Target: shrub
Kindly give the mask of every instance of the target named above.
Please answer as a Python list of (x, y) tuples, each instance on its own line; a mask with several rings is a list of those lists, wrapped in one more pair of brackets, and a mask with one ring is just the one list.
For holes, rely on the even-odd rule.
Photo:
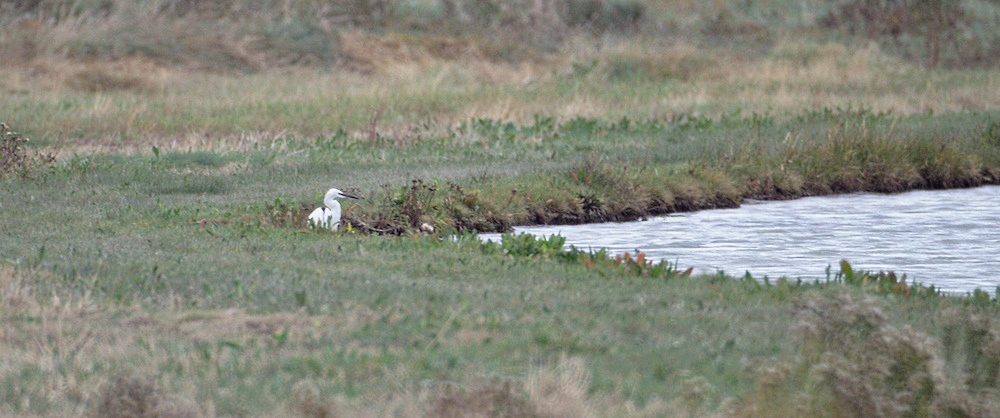
[(840, 28), (852, 34), (878, 40), (889, 50), (895, 50), (905, 57), (924, 63), (929, 69), (944, 64), (955, 67), (974, 65), (994, 65), (997, 59), (995, 42), (997, 35), (989, 28), (990, 22), (980, 22), (980, 17), (966, 11), (965, 2), (952, 0), (851, 0), (830, 12), (820, 22), (826, 26)]
[(27, 176), (32, 169), (44, 165), (52, 163), (55, 158), (51, 155), (38, 155), (34, 157), (30, 157), (23, 146), (28, 142), (28, 138), (18, 133), (13, 131), (4, 123), (0, 123), (0, 177), (10, 174), (16, 173), (22, 176)]
[(761, 368), (756, 395), (745, 398), (744, 407), (755, 416), (807, 416), (854, 417), (996, 416), (997, 384), (1000, 361), (996, 328), (983, 318), (959, 309), (946, 312), (939, 320), (944, 323), (944, 340), (911, 328), (894, 326), (876, 300), (870, 297), (857, 297), (843, 293), (831, 295), (808, 295), (793, 303), (795, 319), (794, 329), (801, 355), (776, 367)]
[(565, 238), (558, 235), (552, 235), (548, 238), (540, 237), (524, 233), (520, 234), (514, 234), (508, 233), (501, 236), (501, 248), (503, 252), (513, 257), (536, 258), (551, 258), (562, 254), (565, 242)]
[(872, 300), (856, 300), (844, 294), (835, 297), (822, 299), (816, 298), (799, 301), (795, 305), (798, 334), (806, 355), (818, 360), (811, 366), (815, 379), (833, 395), (837, 404), (852, 416), (875, 416), (924, 415), (934, 400), (934, 396), (945, 381), (940, 360), (936, 358), (933, 343), (927, 336), (909, 329), (899, 329), (889, 326), (885, 314)]
[(564, 23), (571, 27), (581, 26), (590, 28), (595, 32), (618, 31), (629, 31), (634, 30), (645, 14), (645, 5), (637, 1), (572, 0), (561, 1), (559, 15)]

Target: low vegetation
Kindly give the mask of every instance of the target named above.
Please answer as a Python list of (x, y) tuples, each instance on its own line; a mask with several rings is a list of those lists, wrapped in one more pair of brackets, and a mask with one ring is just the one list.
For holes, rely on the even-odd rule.
[[(302, 275), (279, 281), (252, 271), (261, 268), (283, 269), (248, 261), (246, 268), (230, 268), (226, 281), (193, 272), (211, 267), (205, 261), (171, 265), (160, 255), (145, 279), (95, 285), (117, 276), (107, 273), (73, 279), (58, 270), (40, 269), (50, 250), (3, 274), (5, 362), (11, 370), (3, 394), (7, 413), (176, 416), (206, 416), (244, 414), (463, 416), (487, 410), (499, 416), (644, 416), (673, 415), (776, 416), (811, 414), (858, 416), (943, 415), (988, 416), (996, 413), (995, 323), (997, 299), (981, 292), (966, 298), (949, 297), (912, 283), (883, 293), (882, 274), (855, 271), (845, 262), (833, 280), (817, 284), (691, 275), (666, 262), (652, 263), (641, 254), (616, 256), (561, 248), (561, 239), (506, 235), (501, 245), (483, 244), (472, 236), (444, 242), (428, 237), (402, 240), (343, 236), (321, 239), (311, 233), (282, 250)], [(272, 232), (237, 229), (226, 235), (249, 243), (231, 247), (228, 257), (260, 257), (253, 245), (278, 244)], [(224, 245), (228, 238), (216, 232), (196, 234), (196, 239)], [(107, 294), (116, 287), (125, 293)]]
[(29, 139), (18, 133), (13, 131), (4, 123), (0, 123), (0, 177), (15, 174), (22, 176), (27, 176), (32, 171), (50, 163), (54, 162), (55, 158), (51, 155), (31, 155), (25, 146)]
[(743, 199), (779, 199), (860, 191), (893, 193), (917, 189), (968, 187), (1000, 183), (1000, 149), (993, 138), (997, 125), (988, 118), (970, 122), (966, 132), (949, 132), (936, 125), (949, 118), (897, 118), (864, 110), (841, 109), (799, 115), (787, 123), (778, 123), (764, 114), (718, 120), (684, 117), (669, 122), (621, 120), (611, 124), (578, 118), (559, 125), (541, 117), (527, 127), (487, 120), (474, 121), (475, 135), (495, 144), (538, 141), (530, 152), (552, 149), (551, 156), (588, 142), (628, 141), (629, 150), (592, 150), (547, 173), (489, 178), (487, 171), (470, 186), (448, 181), (431, 184), (419, 179), (397, 190), (387, 186), (371, 193), (372, 198), (347, 215), (348, 223), (361, 231), (396, 234), (417, 230), (424, 222), (447, 231), (505, 232), (513, 225), (625, 221), (680, 211), (738, 206)]
[[(1000, 414), (998, 292), (988, 289), (952, 296), (886, 272), (858, 271), (845, 259), (822, 282), (696, 274), (683, 261), (649, 260), (645, 254), (567, 249), (563, 238), (504, 234), (499, 242), (482, 243), (477, 232), (508, 232), (516, 225), (622, 221), (675, 212), (737, 206), (745, 199), (781, 199), (858, 191), (887, 192), (1000, 184), (1000, 82), (996, 68), (1000, 8), (995, 1), (633, 1), (621, 0), (81, 1), (0, 1), (0, 354), (0, 416), (435, 416), (583, 417), (626, 416), (994, 416)], [(365, 197), (344, 204), (344, 223), (337, 232), (308, 229), (305, 218), (331, 186)]]
[[(565, 249), (561, 237), (505, 236), (500, 244), (484, 244), (468, 232), (504, 228), (522, 217), (555, 214), (548, 221), (579, 222), (574, 216), (643, 216), (650, 193), (671, 193), (677, 211), (782, 190), (780, 197), (878, 187), (941, 187), (993, 182), (996, 164), (993, 116), (980, 114), (899, 117), (847, 110), (810, 113), (780, 122), (761, 115), (720, 120), (686, 117), (670, 122), (539, 121), (529, 127), (480, 119), (450, 134), (405, 144), (371, 146), (366, 139), (347, 136), (285, 141), (277, 148), (240, 153), (152, 151), (150, 155), (87, 154), (56, 161), (31, 175), (4, 179), (3, 255), (4, 351), (7, 414), (204, 416), (246, 414), (460, 416), (485, 409), (502, 416), (777, 415), (820, 413), (849, 417), (859, 408), (877, 407), (886, 416), (916, 411), (990, 415), (995, 409), (988, 364), (994, 361), (989, 338), (999, 305), (991, 292), (954, 298), (885, 273), (854, 271), (846, 261), (830, 281), (818, 284), (692, 274), (685, 266), (635, 255)], [(351, 177), (365, 200), (345, 206), (346, 225), (336, 234), (308, 229), (304, 220), (329, 185), (316, 171)], [(828, 166), (801, 149), (840, 157)], [(909, 150), (934, 144), (935, 159)], [(432, 164), (438, 176), (411, 177)], [(801, 335), (786, 332), (796, 322), (805, 324)], [(888, 345), (857, 351), (844, 351), (863, 344)], [(436, 227), (432, 235), (419, 227), (426, 222)], [(856, 335), (856, 327), (876, 327)]]

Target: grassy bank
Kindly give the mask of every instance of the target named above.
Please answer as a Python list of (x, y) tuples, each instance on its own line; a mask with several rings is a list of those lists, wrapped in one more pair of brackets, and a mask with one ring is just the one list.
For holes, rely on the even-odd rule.
[(116, 227), (100, 222), (74, 231), (71, 239), (50, 240), (3, 274), (4, 412), (16, 415), (134, 414), (144, 411), (162, 416), (242, 415), (461, 416), (488, 409), (502, 416), (648, 416), (671, 415), (770, 416), (813, 413), (847, 417), (876, 410), (924, 411), (932, 417), (948, 412), (989, 415), (996, 396), (994, 331), (998, 305), (985, 292), (969, 298), (940, 297), (920, 289), (881, 284), (871, 275), (851, 272), (830, 285), (765, 284), (719, 276), (687, 277), (670, 266), (563, 253), (546, 244), (516, 243), (505, 245), (508, 255), (471, 237), (454, 242), (425, 238), (336, 237), (285, 230), (160, 225)]
[[(898, 10), (858, 1), (663, 2), (659, 1), (203, 1), (45, 1), (0, 3), (0, 121), (8, 125), (0, 149), (0, 414), (16, 416), (544, 416), (994, 416), (1000, 404), (1000, 305), (993, 291), (950, 297), (883, 273), (854, 271), (846, 261), (824, 284), (701, 275), (637, 254), (586, 253), (562, 248), (560, 238), (508, 237), (500, 244), (482, 244), (474, 234), (524, 224), (620, 221), (667, 213), (738, 205), (744, 199), (779, 199), (857, 191), (894, 192), (1000, 183), (1000, 83), (995, 65), (997, 5), (985, 1), (893, 3)], [(345, 224), (338, 233), (308, 229), (303, 220), (332, 186), (366, 197), (345, 205)]]
[[(538, 117), (533, 125), (524, 126), (479, 119), (450, 132), (445, 142), (460, 141), (463, 136), (473, 136), (491, 156), (478, 165), (483, 170), (466, 181), (446, 178), (430, 182), (417, 180), (401, 188), (386, 187), (365, 193), (373, 198), (346, 215), (351, 225), (364, 231), (399, 233), (426, 223), (445, 230), (502, 232), (514, 225), (625, 221), (674, 212), (737, 206), (745, 199), (786, 199), (804, 196), (865, 191), (889, 193), (918, 189), (965, 187), (1000, 183), (1000, 127), (990, 114), (964, 114), (897, 118), (864, 110), (811, 111), (781, 123), (766, 115), (724, 117), (719, 120), (683, 116), (671, 121), (631, 121), (626, 118), (610, 124), (578, 118), (559, 125), (551, 119)], [(307, 206), (289, 212), (294, 222), (301, 222)], [(474, 151), (462, 157), (466, 162), (487, 156)], [(418, 159), (418, 153), (407, 150), (408, 157)], [(504, 167), (492, 170), (488, 161)]]
[[(879, 409), (990, 414), (994, 400), (992, 334), (998, 306), (991, 293), (958, 299), (895, 283), (887, 276), (845, 270), (832, 284), (763, 283), (720, 276), (690, 277), (669, 264), (564, 252), (556, 242), (510, 241), (502, 247), (481, 244), (475, 237), (441, 239), (451, 233), (535, 221), (560, 222), (625, 218), (665, 211), (734, 204), (746, 196), (784, 197), (844, 191), (963, 186), (996, 181), (996, 115), (971, 113), (902, 117), (852, 110), (771, 117), (681, 118), (671, 121), (536, 120), (527, 126), (481, 118), (409, 143), (376, 142), (348, 135), (286, 140), (256, 151), (79, 154), (52, 162), (37, 161), (3, 179), (3, 321), (5, 413), (22, 415), (133, 414), (142, 406), (164, 416), (235, 415), (460, 416), (478, 409), (511, 416), (780, 415), (823, 412), (839, 417)], [(306, 229), (302, 218), (334, 180), (368, 197), (344, 212), (355, 231), (333, 234)], [(418, 235), (416, 221), (437, 225), (437, 235)], [(400, 235), (393, 237), (364, 235), (365, 228)]]

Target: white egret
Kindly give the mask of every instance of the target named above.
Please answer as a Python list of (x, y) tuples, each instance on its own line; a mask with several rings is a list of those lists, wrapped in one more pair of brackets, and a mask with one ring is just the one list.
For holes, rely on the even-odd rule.
[(341, 215), (341, 206), (337, 199), (342, 198), (359, 199), (359, 197), (345, 193), (338, 189), (332, 188), (326, 194), (324, 200), (324, 205), (316, 209), (309, 215), (308, 220), (309, 224), (314, 227), (319, 227), (332, 230), (336, 230), (339, 226)]

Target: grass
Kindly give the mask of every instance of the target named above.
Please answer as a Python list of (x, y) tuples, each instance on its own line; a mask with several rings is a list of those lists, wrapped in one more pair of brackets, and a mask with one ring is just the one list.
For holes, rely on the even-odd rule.
[[(19, 389), (4, 394), (9, 413), (68, 414), (137, 408), (168, 408), (188, 415), (281, 414), (285, 411), (331, 410), (381, 414), (444, 414), (475, 399), (490, 408), (519, 408), (552, 417), (558, 411), (591, 411), (599, 416), (624, 414), (627, 403), (651, 414), (736, 408), (733, 402), (774, 402), (770, 396), (743, 398), (758, 387), (758, 367), (824, 368), (798, 356), (834, 343), (798, 343), (785, 332), (795, 319), (787, 301), (853, 304), (857, 298), (892, 313), (875, 318), (888, 333), (904, 322), (930, 335), (951, 335), (948, 350), (970, 354), (954, 355), (953, 365), (992, 360), (965, 344), (990, 344), (966, 338), (989, 324), (960, 322), (980, 320), (998, 309), (996, 303), (928, 295), (876, 300), (848, 286), (763, 285), (729, 278), (627, 273), (634, 270), (599, 255), (588, 263), (537, 258), (529, 251), (502, 258), (473, 238), (444, 243), (431, 238), (325, 237), (315, 234), (265, 243), (261, 232), (241, 230), (228, 237), (217, 230), (185, 238), (183, 249), (207, 240), (223, 253), (199, 255), (160, 244), (160, 250), (147, 252), (118, 282), (114, 257), (99, 267), (77, 262), (76, 272), (45, 266), (47, 258), (60, 265), (75, 253), (50, 246), (4, 275), (7, 378)], [(853, 396), (836, 392), (854, 386), (834, 380), (832, 390), (811, 396)], [(876, 374), (872, 390), (856, 396), (885, 398)], [(985, 395), (956, 392), (948, 396), (980, 403)], [(922, 315), (928, 309), (958, 316), (952, 320)], [(163, 236), (139, 232), (151, 246), (165, 241)], [(844, 355), (865, 357), (880, 350), (845, 351)], [(945, 354), (925, 348), (934, 361), (943, 361)], [(961, 384), (961, 374), (941, 383)], [(826, 337), (852, 347), (833, 333)], [(280, 265), (262, 265), (261, 257)], [(766, 408), (793, 408), (769, 403)], [(270, 234), (302, 234), (277, 230)]]
[[(475, 231), (504, 231), (515, 225), (629, 220), (677, 211), (736, 206), (745, 198), (780, 199), (857, 191), (891, 192), (1000, 183), (1000, 119), (996, 69), (980, 61), (960, 61), (971, 49), (944, 52), (934, 69), (914, 33), (895, 43), (825, 26), (823, 18), (845, 11), (823, 2), (560, 2), (556, 19), (540, 10), (474, 2), (363, 2), (82, 2), (0, 4), (0, 113), (5, 124), (0, 152), (0, 414), (16, 416), (672, 416), (991, 416), (998, 411), (997, 294), (980, 290), (960, 298), (898, 281), (893, 273), (854, 271), (846, 260), (829, 282), (812, 284), (711, 275), (698, 276), (642, 255), (566, 250), (560, 237), (505, 236), (502, 243), (482, 244)], [(344, 206), (345, 225), (336, 233), (310, 230), (303, 220), (332, 186), (366, 197)], [(995, 15), (995, 5), (969, 0), (963, 38), (975, 47), (994, 35), (983, 20)]]
[[(891, 111), (898, 115), (992, 109), (997, 99), (989, 94), (998, 82), (991, 73), (929, 73), (916, 80), (913, 75), (885, 73), (860, 82), (818, 81), (811, 74), (762, 65), (739, 81), (713, 80), (688, 83), (634, 80), (607, 83), (589, 76), (543, 80), (527, 85), (492, 85), (473, 80), (462, 84), (463, 69), (449, 67), (412, 79), (393, 80), (371, 79), (354, 76), (305, 73), (259, 75), (235, 78), (210, 76), (191, 84), (180, 74), (167, 75), (162, 90), (148, 93), (114, 92), (87, 93), (59, 90), (5, 95), (2, 111), (8, 118), (7, 123), (16, 126), (41, 145), (49, 145), (69, 155), (76, 149), (102, 149), (112, 142), (121, 150), (149, 153), (150, 142), (164, 149), (245, 150), (249, 147), (270, 146), (272, 141), (290, 137), (333, 136), (342, 128), (351, 135), (365, 136), (373, 113), (379, 111), (377, 134), (401, 142), (416, 141), (423, 123), (445, 127), (480, 118), (529, 124), (535, 115), (551, 116), (562, 122), (578, 117), (602, 119), (606, 124), (627, 117), (634, 120), (669, 119), (688, 114), (716, 119), (740, 111), (745, 118), (753, 114), (795, 114), (810, 109), (865, 106), (876, 112)], [(791, 72), (780, 81), (771, 79), (773, 70)], [(50, 128), (36, 133), (29, 128), (43, 123)], [(11, 90), (23, 88), (23, 82), (12, 81)], [(845, 69), (848, 74), (879, 69)], [(447, 89), (437, 88), (441, 83), (458, 84)]]
[[(349, 136), (284, 141), (281, 147), (240, 153), (202, 151), (80, 155), (33, 168), (32, 175), (5, 178), (3, 230), (4, 292), (5, 378), (20, 389), (4, 394), (7, 413), (52, 415), (164, 409), (166, 416), (319, 414), (462, 415), (473, 398), (484, 402), (476, 410), (518, 411), (522, 416), (631, 415), (627, 412), (737, 415), (756, 410), (798, 411), (795, 401), (765, 401), (769, 387), (800, 388), (802, 379), (825, 379), (831, 389), (801, 394), (786, 388), (781, 397), (808, 396), (816, 412), (844, 399), (890, 402), (877, 375), (870, 392), (843, 392), (855, 378), (822, 375), (826, 362), (800, 357), (805, 349), (785, 331), (797, 320), (789, 302), (800, 300), (865, 300), (891, 312), (881, 324), (888, 330), (906, 325), (939, 342), (952, 332), (950, 350), (962, 352), (969, 326), (914, 314), (930, 310), (991, 319), (998, 306), (991, 296), (967, 299), (899, 291), (888, 278), (845, 270), (844, 284), (809, 286), (782, 282), (768, 285), (720, 276), (689, 277), (666, 264), (563, 252), (559, 241), (513, 240), (499, 246), (483, 245), (473, 236), (442, 240), (451, 231), (483, 229), (534, 219), (568, 222), (708, 206), (771, 190), (751, 181), (766, 173), (790, 195), (836, 191), (842, 187), (945, 187), (922, 173), (953, 173), (955, 181), (984, 182), (996, 169), (990, 114), (897, 117), (855, 110), (805, 113), (781, 123), (762, 115), (714, 119), (686, 117), (671, 122), (575, 120), (560, 123), (541, 117), (528, 126), (484, 119), (470, 121), (444, 136), (402, 145), (371, 145)], [(352, 228), (335, 235), (305, 229), (303, 219), (328, 184), (313, 173), (348, 178), (367, 199), (344, 210)], [(958, 387), (931, 397), (919, 408), (988, 408), (989, 392), (974, 392), (957, 376), (933, 375), (936, 386)], [(929, 142), (949, 149), (930, 162), (918, 158)], [(359, 234), (366, 227), (393, 227), (399, 238)], [(760, 383), (758, 373), (785, 370), (777, 383)], [(419, 235), (417, 221), (438, 225), (438, 235)], [(873, 177), (871, 164), (909, 175)], [(948, 361), (940, 349), (920, 348), (935, 361)], [(844, 155), (828, 168), (815, 154)], [(950, 361), (994, 361), (964, 354)]]

